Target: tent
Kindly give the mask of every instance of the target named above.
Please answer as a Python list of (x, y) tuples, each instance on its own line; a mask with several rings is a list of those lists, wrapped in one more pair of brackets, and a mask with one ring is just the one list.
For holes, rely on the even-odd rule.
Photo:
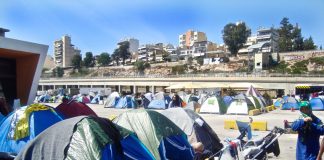
[(64, 102), (59, 105), (55, 108), (56, 111), (66, 118), (70, 118), (78, 116), (87, 115), (97, 116), (96, 114), (90, 107), (83, 103), (73, 100), (69, 102)]
[(100, 101), (101, 96), (98, 92), (98, 94), (94, 96), (94, 97), (91, 101), (90, 103), (93, 104), (98, 104)]
[(265, 104), (261, 99), (261, 98), (253, 96), (248, 96), (245, 98), (248, 98), (253, 104), (256, 109), (263, 109), (264, 110), (266, 106)]
[(169, 119), (185, 132), (191, 144), (196, 142), (200, 142), (204, 145), (204, 149), (210, 151), (214, 154), (221, 150), (223, 146), (219, 139), (217, 135), (213, 130), (204, 120), (204, 119), (197, 114), (191, 110), (180, 108), (171, 108), (160, 112)]
[(143, 106), (144, 108), (148, 108), (148, 107), (150, 103), (153, 99), (153, 94), (149, 92), (143, 95), (145, 96), (142, 97), (143, 101)]
[(114, 107), (117, 103), (116, 102), (118, 101), (116, 101), (119, 96), (119, 93), (118, 92), (114, 92), (110, 94), (105, 102), (104, 107), (106, 108), (110, 108)]
[(148, 150), (137, 138), (133, 133), (114, 124), (110, 121), (104, 118), (79, 116), (62, 121), (49, 128), (38, 136), (26, 146), (26, 148), (15, 158), (19, 160), (28, 159), (77, 159), (92, 160), (100, 159), (105, 160), (112, 159), (117, 160), (126, 159), (145, 159), (152, 160), (153, 157)]
[(234, 99), (230, 96), (224, 96), (223, 99), (224, 102), (227, 107), (228, 107), (233, 100)]
[(251, 101), (242, 94), (238, 94), (240, 95), (235, 96), (233, 101), (231, 103), (227, 109), (227, 114), (243, 114), (247, 115), (250, 110), (255, 109), (255, 107)]
[(312, 98), (310, 101), (310, 105), (313, 111), (314, 110), (324, 110), (324, 104), (322, 99), (320, 98)]
[(202, 105), (200, 111), (200, 113), (218, 113), (225, 114), (226, 112), (227, 107), (226, 106), (222, 99), (222, 98), (214, 96), (213, 97), (209, 97)]
[(5, 117), (5, 116), (0, 113), (0, 125), (2, 121)]
[(284, 99), (280, 98), (279, 98), (275, 101), (274, 106), (277, 108), (281, 108), (283, 103), (284, 103)]
[(120, 97), (115, 107), (116, 108), (122, 109), (123, 108), (137, 108), (138, 104), (137, 106), (137, 103), (132, 96), (126, 95), (128, 96)]
[(247, 96), (262, 97), (262, 96), (259, 91), (258, 91), (251, 85), (248, 89), (246, 93), (244, 94)]
[(285, 98), (284, 96), (284, 100), (282, 106), (282, 108), (280, 109), (285, 110), (289, 110), (293, 108), (293, 109), (298, 110), (299, 110), (299, 102), (293, 97), (289, 97)]
[(154, 95), (154, 99), (152, 100), (148, 106), (149, 109), (164, 109), (168, 108), (169, 104), (171, 100), (171, 98), (163, 92), (160, 92)]
[(81, 96), (76, 100), (79, 102), (86, 103), (90, 103), (90, 99), (86, 96)]
[(193, 151), (188, 141), (185, 133), (176, 125), (170, 120), (161, 114), (155, 111), (151, 110), (137, 109), (139, 110), (131, 110), (119, 115), (113, 122), (117, 124), (136, 133), (138, 137), (154, 156), (154, 158), (158, 160), (163, 159), (193, 159)]
[(0, 152), (7, 152), (18, 153), (29, 141), (33, 139), (44, 130), (63, 119), (59, 116), (53, 108), (40, 104), (33, 104), (28, 106), (23, 107), (13, 112), (4, 119), (0, 125)]
[(46, 94), (40, 96), (37, 101), (38, 102), (44, 103), (50, 101), (51, 97), (51, 96), (46, 93)]
[(198, 112), (199, 114), (201, 107), (202, 106), (198, 103), (194, 101), (192, 101), (188, 103), (185, 108), (191, 110), (195, 112)]

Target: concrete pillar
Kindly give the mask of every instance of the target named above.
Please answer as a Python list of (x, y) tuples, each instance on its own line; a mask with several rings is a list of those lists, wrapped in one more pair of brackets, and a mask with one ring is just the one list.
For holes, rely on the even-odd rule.
[(121, 93), (121, 85), (118, 85), (118, 92)]
[(138, 92), (137, 89), (136, 85), (134, 85), (133, 88), (133, 92), (136, 93)]
[(151, 91), (154, 95), (155, 91), (155, 86), (153, 84), (151, 87)]
[(42, 91), (44, 91), (44, 85), (42, 85), (41, 88)]

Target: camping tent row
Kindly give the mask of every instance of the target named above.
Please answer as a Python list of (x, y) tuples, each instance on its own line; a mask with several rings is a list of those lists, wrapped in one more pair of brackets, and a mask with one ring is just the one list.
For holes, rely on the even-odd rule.
[[(133, 110), (124, 113), (115, 119), (113, 123), (106, 119), (96, 117), (89, 109), (88, 113), (73, 112), (73, 110), (63, 108), (85, 108), (84, 104), (75, 102), (76, 103), (67, 103), (59, 105), (60, 111), (41, 104), (37, 104), (24, 107), (12, 113), (1, 124), (0, 133), (0, 152), (8, 152), (18, 154), (17, 159), (64, 159), (65, 156), (69, 159), (193, 159), (194, 153), (188, 139), (190, 136), (190, 142), (202, 142), (208, 150), (214, 153), (218, 152), (222, 147), (218, 137), (201, 117), (192, 111), (179, 108), (167, 110), (163, 114), (150, 110)], [(78, 114), (90, 114), (92, 116), (80, 116), (74, 117)], [(178, 121), (177, 115), (182, 115), (181, 121)], [(65, 120), (64, 117), (72, 117)], [(20, 126), (28, 126), (27, 129)], [(43, 123), (45, 118), (47, 123)], [(82, 148), (77, 146), (87, 146)]]
[[(280, 108), (283, 110), (292, 110), (290, 109), (298, 110), (300, 102), (293, 97), (287, 96), (282, 97), (284, 98), (278, 98), (274, 104), (275, 107)], [(309, 102), (309, 104), (313, 111), (314, 110), (324, 110), (324, 102), (322, 98), (316, 97), (317, 98), (312, 98)]]
[(257, 109), (265, 110), (263, 109), (269, 104), (266, 104), (262, 97), (248, 96), (243, 95), (245, 94), (239, 94), (233, 98), (228, 96), (226, 96), (223, 98), (214, 96), (210, 97), (202, 104), (200, 109), (200, 113), (210, 113), (231, 114), (248, 114), (250, 110)]

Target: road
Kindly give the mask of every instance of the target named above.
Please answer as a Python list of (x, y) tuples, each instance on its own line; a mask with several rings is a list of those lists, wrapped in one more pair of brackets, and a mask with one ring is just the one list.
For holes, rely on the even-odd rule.
[[(204, 119), (212, 128), (217, 134), (222, 141), (226, 138), (234, 138), (239, 135), (239, 131), (235, 130), (230, 130), (224, 129), (224, 120), (239, 120), (248, 121), (250, 116), (238, 115), (229, 115), (207, 114), (200, 114)], [(293, 121), (299, 117), (299, 111), (293, 111), (295, 112), (284, 110), (277, 110), (266, 113), (257, 116), (253, 116), (254, 121), (260, 120), (267, 121), (268, 126), (268, 130), (270, 130), (276, 126), (284, 128), (283, 123), (284, 120)], [(287, 160), (296, 159), (295, 152), (297, 140), (297, 134), (283, 134), (279, 139), (281, 153), (278, 158), (271, 155), (270, 159), (278, 159)], [(101, 117), (105, 117), (108, 118), (113, 116), (117, 116), (122, 113), (127, 111), (127, 109), (104, 108), (103, 105), (97, 105), (92, 104), (88, 105)], [(252, 136), (256, 139), (262, 137), (270, 131), (253, 131)], [(320, 119), (324, 120), (324, 111), (314, 111), (314, 114), (320, 118)], [(58, 104), (48, 104), (54, 107)]]

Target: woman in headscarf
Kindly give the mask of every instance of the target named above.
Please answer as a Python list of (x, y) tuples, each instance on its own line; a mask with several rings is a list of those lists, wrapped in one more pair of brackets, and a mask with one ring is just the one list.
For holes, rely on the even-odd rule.
[(292, 123), (292, 128), (293, 130), (298, 132), (298, 137), (296, 151), (296, 159), (299, 160), (315, 160), (319, 151), (319, 146), (320, 148), (319, 141), (320, 135), (324, 135), (324, 129), (322, 125), (322, 121), (313, 114), (310, 106), (308, 102), (301, 102), (300, 106), (300, 110), (301, 114), (299, 118)]

